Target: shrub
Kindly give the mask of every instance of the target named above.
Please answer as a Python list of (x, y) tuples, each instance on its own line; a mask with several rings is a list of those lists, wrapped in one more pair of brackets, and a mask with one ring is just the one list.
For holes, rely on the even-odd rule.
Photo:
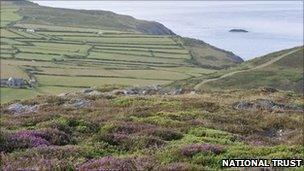
[(121, 159), (110, 156), (108, 156), (98, 159), (89, 161), (83, 164), (79, 167), (79, 170), (97, 170), (114, 171), (112, 170), (127, 171), (136, 170), (135, 164), (134, 164), (132, 160), (125, 159)]
[(181, 153), (182, 155), (187, 156), (192, 156), (198, 153), (208, 153), (219, 154), (223, 152), (223, 149), (220, 147), (215, 145), (209, 144), (191, 144), (189, 145), (188, 145), (182, 148)]
[(112, 134), (108, 134), (100, 136), (99, 139), (111, 145), (119, 146), (121, 148), (125, 150), (134, 150), (146, 148), (156, 148), (164, 146), (166, 143), (166, 142), (157, 138), (150, 136), (142, 136), (130, 135), (124, 134), (114, 133)]
[(50, 128), (42, 130), (43, 134), (44, 132), (45, 139), (49, 141), (51, 144), (56, 145), (65, 145), (71, 142), (72, 140), (71, 136), (62, 131), (61, 131), (57, 129), (53, 129)]
[(183, 136), (184, 135), (178, 132), (173, 131), (169, 129), (148, 129), (143, 132), (144, 134), (151, 135), (161, 138), (162, 140), (169, 141), (181, 139)]
[(71, 145), (63, 146), (54, 146), (42, 146), (36, 147), (22, 151), (18, 153), (12, 153), (2, 154), (1, 159), (2, 157), (2, 170), (74, 170), (76, 165), (83, 163), (82, 157), (87, 155), (84, 149), (79, 148), (81, 147)]
[(134, 164), (135, 162), (136, 170), (152, 170), (157, 164), (155, 160), (154, 158), (153, 160), (153, 158), (149, 156), (150, 157), (146, 156), (139, 156), (141, 157), (137, 157), (133, 158)]
[(184, 171), (193, 170), (197, 170), (199, 169), (191, 168), (191, 166), (187, 163), (178, 162), (176, 163), (172, 163), (165, 165), (160, 166), (155, 170), (164, 171)]
[(155, 133), (155, 135), (163, 139), (164, 140), (168, 141), (181, 139), (183, 137), (183, 133), (182, 135), (181, 133), (169, 130), (157, 130)]
[(36, 131), (25, 130), (14, 133), (4, 133), (3, 138), (2, 136), (1, 151), (3, 151), (10, 152), (16, 149), (30, 148), (34, 147), (43, 146), (47, 146), (51, 144), (50, 142), (45, 139), (46, 135), (44, 133)]

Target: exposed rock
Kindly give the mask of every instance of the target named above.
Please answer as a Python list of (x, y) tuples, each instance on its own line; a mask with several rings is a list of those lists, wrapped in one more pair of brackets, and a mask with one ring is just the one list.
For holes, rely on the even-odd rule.
[(114, 95), (124, 95), (125, 94), (124, 90), (114, 90), (109, 94)]
[(57, 96), (60, 97), (65, 97), (70, 93), (61, 93)]
[(86, 89), (82, 90), (82, 93), (87, 94), (92, 92), (93, 91), (95, 90), (91, 88)]
[(188, 94), (193, 95), (197, 94), (196, 91), (192, 91)]
[(72, 105), (77, 108), (82, 108), (87, 107), (91, 104), (90, 103), (88, 100), (80, 99), (76, 99), (74, 103)]
[(111, 93), (111, 94), (116, 95), (146, 95), (161, 94), (160, 91), (161, 93), (160, 89), (161, 91), (161, 86), (157, 85), (148, 85), (150, 86), (138, 87), (132, 87), (124, 89), (118, 90), (113, 90)]
[(83, 99), (74, 99), (70, 101), (65, 104), (64, 106), (69, 107), (74, 107), (78, 109), (82, 108), (89, 107), (91, 103), (90, 102), (89, 100)]
[(23, 114), (36, 112), (38, 109), (38, 105), (23, 105), (19, 103), (16, 103), (12, 104), (8, 106), (8, 110), (12, 112), (14, 114)]
[(246, 110), (261, 110), (259, 109), (266, 110), (273, 110), (277, 109), (282, 110), (294, 110), (299, 111), (303, 110), (301, 107), (294, 105), (281, 104), (273, 102), (273, 101), (265, 99), (257, 99), (257, 100), (249, 102), (243, 102), (245, 101), (235, 103), (233, 106), (235, 109)]
[(96, 90), (94, 90), (92, 91), (88, 93), (86, 93), (90, 96), (97, 96), (102, 95), (102, 93)]
[(62, 93), (57, 96), (64, 99), (67, 99), (77, 96), (77, 94), (80, 92), (68, 92), (66, 93)]

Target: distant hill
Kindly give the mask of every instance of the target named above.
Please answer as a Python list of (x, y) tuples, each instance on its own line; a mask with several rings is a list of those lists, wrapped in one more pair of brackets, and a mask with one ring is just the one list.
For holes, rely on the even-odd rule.
[(168, 35), (174, 35), (174, 33), (163, 25), (157, 22), (149, 21), (139, 20), (127, 15), (120, 15), (109, 11), (93, 10), (78, 10), (70, 9), (56, 8), (41, 6), (37, 4), (30, 2), (21, 0), (19, 1), (14, 1), (13, 3), (21, 7), (18, 13), (23, 16), (22, 20), (21, 20), (16, 23), (37, 24), (52, 25), (56, 25), (74, 27), (82, 27), (103, 29), (107, 29), (125, 31), (134, 31), (139, 32), (145, 34)]
[(298, 92), (303, 92), (303, 54), (304, 48), (301, 46), (272, 53), (252, 60), (247, 61), (242, 64), (242, 67), (252, 68), (247, 70), (241, 71), (235, 71), (235, 74), (230, 74), (218, 79), (202, 84), (201, 89), (207, 88), (224, 89), (248, 89), (262, 87), (270, 87), (279, 89), (284, 90), (292, 90)]

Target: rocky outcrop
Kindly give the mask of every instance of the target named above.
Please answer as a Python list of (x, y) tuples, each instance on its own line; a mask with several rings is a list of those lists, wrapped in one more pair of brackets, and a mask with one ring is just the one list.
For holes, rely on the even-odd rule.
[(9, 105), (7, 109), (12, 113), (17, 115), (21, 114), (32, 113), (37, 111), (39, 106), (37, 105), (24, 105), (19, 103), (16, 103)]
[(252, 101), (248, 102), (244, 101), (238, 102), (234, 104), (233, 103), (233, 107), (236, 109), (243, 110), (286, 110), (301, 111), (303, 110), (302, 107), (298, 106), (294, 104), (283, 104), (277, 103), (267, 99), (259, 99)]

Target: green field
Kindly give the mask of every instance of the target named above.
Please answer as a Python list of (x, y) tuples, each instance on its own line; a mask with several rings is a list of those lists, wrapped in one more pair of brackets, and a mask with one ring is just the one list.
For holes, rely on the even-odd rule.
[(60, 76), (53, 76), (41, 75), (37, 75), (38, 82), (43, 86), (52, 86), (56, 85), (57, 86), (78, 87), (83, 87), (83, 88), (96, 86), (97, 87), (101, 87), (104, 85), (112, 84), (129, 85), (141, 86), (145, 85), (158, 84), (162, 84), (169, 83), (169, 81), (158, 80), (142, 79), (121, 78), (114, 78), (116, 77), (111, 78), (87, 77), (80, 77)]
[[(39, 87), (35, 90), (31, 90), (28, 92), (47, 93), (54, 94), (78, 89), (88, 87), (97, 87), (109, 84), (115, 84), (131, 86), (138, 86), (156, 84), (168, 84), (176, 80), (181, 80), (215, 71), (211, 69), (200, 68), (187, 61), (191, 59), (189, 51), (175, 42), (173, 38), (169, 36), (151, 35), (146, 35), (128, 32), (111, 31), (105, 30), (76, 28), (70, 29), (66, 27), (55, 27), (40, 25), (27, 25), (17, 24), (18, 28), (11, 27), (1, 29), (1, 42), (1, 61), (3, 65), (3, 71), (1, 77), (6, 78), (9, 76), (26, 78), (28, 74), (32, 74), (37, 78)], [(3, 99), (14, 99), (12, 94), (8, 93)], [(26, 32), (27, 27), (38, 31), (35, 32)], [(97, 33), (102, 31), (102, 36)]]
[[(16, 77), (28, 78), (29, 76), (38, 78), (38, 87), (33, 91), (53, 94), (59, 92), (73, 90), (77, 88), (102, 86), (108, 84), (114, 84), (130, 86), (138, 86), (154, 84), (169, 84), (177, 80), (183, 80), (215, 72), (217, 68), (212, 68), (198, 65), (187, 43), (183, 42), (183, 38), (173, 34), (166, 28), (156, 23), (143, 21), (128, 17), (109, 14), (113, 17), (111, 22), (107, 19), (91, 13), (79, 13), (76, 11), (66, 11), (65, 16), (58, 15), (61, 11), (56, 9), (37, 6), (27, 2), (14, 2), (6, 1), (1, 3), (1, 17), (5, 18), (4, 22), (11, 21), (11, 24), (6, 26), (2, 25), (1, 30), (1, 62), (2, 70), (1, 78)], [(205, 51), (202, 55), (211, 55), (222, 58), (228, 57), (230, 53), (214, 49)], [(195, 44), (196, 49), (206, 49), (210, 45), (192, 40), (189, 42)], [(155, 30), (158, 34), (152, 34)], [(48, 17), (53, 15), (53, 19)], [(39, 14), (39, 18), (35, 16)]]
[(37, 91), (33, 90), (25, 89), (21, 89), (5, 88), (0, 88), (1, 98), (1, 104), (15, 100), (26, 99), (34, 97), (38, 94)]

